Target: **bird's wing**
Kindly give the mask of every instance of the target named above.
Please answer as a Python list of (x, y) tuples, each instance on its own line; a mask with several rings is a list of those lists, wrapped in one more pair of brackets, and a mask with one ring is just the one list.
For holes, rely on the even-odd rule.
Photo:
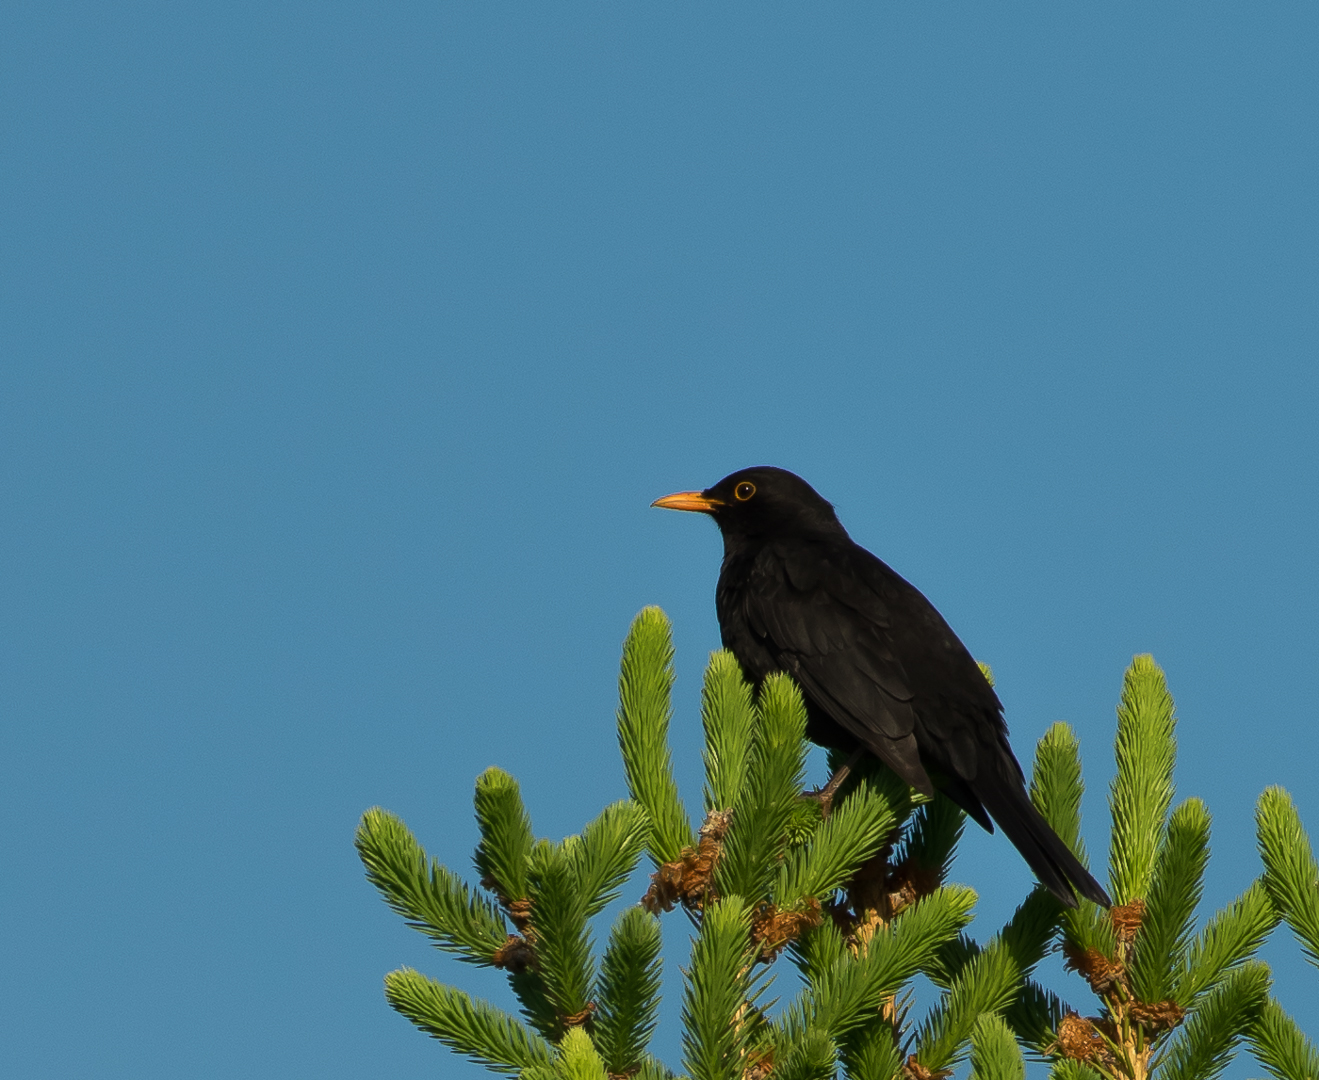
[(933, 790), (920, 762), (914, 731), (917, 721), (911, 703), (914, 696), (901, 662), (890, 647), (890, 616), (882, 598), (855, 577), (844, 562), (819, 549), (804, 551), (795, 547), (766, 550), (753, 566), (742, 599), (747, 625), (823, 711), (878, 755), (915, 788)]
[(867, 550), (850, 544), (846, 557), (855, 578), (883, 599), (891, 612), (890, 649), (901, 660), (917, 702), (917, 738), (929, 763), (965, 781), (975, 781), (983, 762), (1004, 756), (1020, 772), (1008, 743), (1000, 700), (969, 652), (927, 597)]
[(929, 785), (917, 749), (931, 765), (969, 782), (975, 779), (989, 742), (1007, 734), (996, 695), (963, 645), (925, 597), (874, 556), (854, 544), (823, 548), (793, 543), (767, 547), (753, 567), (743, 601), (748, 624), (832, 719), (867, 744), (916, 788)]

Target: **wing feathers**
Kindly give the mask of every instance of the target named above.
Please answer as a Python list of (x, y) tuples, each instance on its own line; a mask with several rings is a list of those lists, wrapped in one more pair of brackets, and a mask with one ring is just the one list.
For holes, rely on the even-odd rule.
[[(939, 613), (918, 591), (871, 554), (848, 541), (825, 544), (792, 539), (765, 545), (737, 560), (726, 559), (719, 592), (721, 629), (741, 660), (763, 666), (756, 679), (775, 669), (792, 673), (815, 710), (876, 755), (910, 786), (933, 796), (932, 772), (943, 790), (986, 828), (996, 821), (1042, 881), (1063, 903), (1076, 904), (1073, 887), (1087, 898), (1106, 904), (1106, 894), (1029, 802), (1020, 768), (1008, 744), (1001, 703), (973, 660)], [(734, 647), (746, 630), (743, 650)]]

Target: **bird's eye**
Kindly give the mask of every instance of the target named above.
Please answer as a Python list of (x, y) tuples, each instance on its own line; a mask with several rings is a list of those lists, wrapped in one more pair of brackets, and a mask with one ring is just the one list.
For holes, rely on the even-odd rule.
[(746, 501), (752, 498), (756, 491), (755, 485), (749, 482), (742, 482), (737, 485), (734, 491), (735, 498), (740, 501)]

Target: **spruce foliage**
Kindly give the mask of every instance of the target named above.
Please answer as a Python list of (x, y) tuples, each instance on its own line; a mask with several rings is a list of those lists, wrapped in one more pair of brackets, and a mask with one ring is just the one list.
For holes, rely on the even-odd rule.
[(991, 1014), (981, 1017), (976, 1023), (971, 1040), (971, 1075), (974, 1080), (1025, 1080), (1025, 1063), (1012, 1031), (1005, 1021), (998, 1015)]
[(1113, 841), (1110, 851), (1110, 882), (1115, 903), (1123, 904), (1148, 896), (1168, 810), (1175, 792), (1172, 777), (1175, 758), (1174, 707), (1162, 672), (1148, 655), (1136, 656), (1126, 674), (1119, 706), (1116, 745), (1117, 772), (1110, 794)]
[(683, 848), (691, 845), (694, 839), (689, 818), (681, 802), (673, 773), (667, 736), (671, 715), (671, 690), (674, 678), (672, 636), (669, 622), (659, 608), (648, 607), (635, 618), (624, 645), (619, 684), (618, 735), (629, 787), (634, 798), (648, 816), (651, 832), (648, 847), (653, 859), (661, 863), (673, 860)]
[(611, 1073), (622, 1074), (633, 1063), (642, 1061), (655, 1027), (661, 988), (661, 938), (659, 922), (638, 906), (626, 909), (615, 923), (603, 961), (594, 999), (598, 1004), (593, 1026), (594, 1038), (606, 1067)]
[[(1206, 806), (1193, 797), (1173, 807), (1176, 715), (1163, 674), (1150, 657), (1136, 656), (1123, 681), (1115, 744), (1118, 771), (1110, 790), (1109, 884), (1117, 906), (1065, 909), (1042, 887), (1030, 891), (1001, 930), (981, 942), (969, 935), (977, 894), (949, 881), (966, 815), (942, 795), (926, 801), (874, 760), (860, 763), (826, 812), (805, 790), (806, 714), (799, 690), (787, 676), (771, 677), (754, 693), (729, 652), (712, 654), (702, 690), (705, 777), (700, 828), (695, 828), (674, 780), (669, 740), (674, 656), (669, 622), (657, 608), (639, 613), (623, 646), (617, 728), (629, 798), (608, 806), (577, 835), (554, 841), (537, 837), (514, 778), (493, 767), (478, 778), (475, 793), (477, 886), (430, 859), (400, 819), (379, 808), (365, 813), (356, 840), (368, 877), (391, 908), (445, 952), (506, 974), (521, 1017), (404, 967), (385, 977), (386, 1001), (423, 1031), (491, 1071), (536, 1080), (678, 1080), (650, 1051), (662, 990), (662, 925), (677, 907), (695, 936), (682, 981), (682, 1076), (694, 1080), (939, 1080), (967, 1062), (975, 1080), (1024, 1080), (1026, 1058), (1044, 1059), (1056, 1080), (1215, 1080), (1243, 1044), (1277, 1080), (1317, 1080), (1319, 1053), (1270, 994), (1270, 971), (1254, 954), (1281, 917), (1287, 920), (1311, 961), (1319, 964), (1319, 868), (1290, 797), (1277, 788), (1263, 793), (1256, 813), (1264, 875), (1196, 930), (1212, 823)], [(1082, 774), (1077, 737), (1060, 722), (1037, 745), (1029, 790), (1036, 806), (1082, 862)], [(1035, 967), (1057, 949), (1098, 1000), (1089, 1017), (1034, 982)], [(615, 905), (645, 854), (654, 868), (640, 904)], [(932, 982), (936, 999), (919, 1016), (913, 979)], [(609, 906), (616, 908), (602, 952), (596, 942)]]
[[(1251, 959), (1277, 922), (1262, 886), (1253, 882), (1239, 899), (1210, 918), (1197, 936), (1195, 923), (1209, 851), (1210, 815), (1202, 802), (1192, 797), (1174, 808), (1175, 707), (1162, 672), (1149, 656), (1136, 656), (1126, 674), (1120, 702), (1115, 743), (1117, 773), (1110, 790), (1109, 886), (1116, 905), (1107, 912), (1088, 902), (1063, 915), (1061, 945), (1068, 967), (1082, 977), (1100, 1003), (1097, 1014), (1086, 1017), (1065, 1003), (1051, 1042), (1036, 1047), (1052, 1058), (1056, 1077), (1079, 1078), (1078, 1067), (1112, 1080), (1214, 1080), (1255, 1028), (1268, 995), (1268, 967)], [(1051, 761), (1052, 787), (1036, 781), (1048, 811), (1079, 806), (1079, 775), (1074, 740), (1056, 729), (1042, 741), (1037, 771), (1045, 756)], [(1070, 840), (1076, 833), (1063, 831), (1070, 821), (1055, 821), (1055, 829)]]
[[(1287, 923), (1309, 961), (1319, 967), (1319, 870), (1311, 843), (1288, 792), (1276, 787), (1265, 790), (1257, 804), (1256, 817), (1258, 844), (1264, 866), (1263, 884), (1274, 909)], [(1319, 1075), (1319, 1050), (1300, 1030), (1281, 1006), (1271, 998), (1264, 1006), (1251, 1033), (1251, 1046), (1258, 1060), (1277, 1080), (1315, 1080)]]

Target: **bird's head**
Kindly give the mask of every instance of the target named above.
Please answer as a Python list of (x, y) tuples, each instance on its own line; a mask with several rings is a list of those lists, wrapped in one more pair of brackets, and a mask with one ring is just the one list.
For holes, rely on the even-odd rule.
[(805, 481), (789, 471), (769, 466), (759, 466), (736, 471), (703, 491), (679, 492), (656, 500), (652, 505), (663, 508), (706, 513), (713, 517), (725, 537), (743, 537), (793, 535), (847, 537), (831, 506)]

